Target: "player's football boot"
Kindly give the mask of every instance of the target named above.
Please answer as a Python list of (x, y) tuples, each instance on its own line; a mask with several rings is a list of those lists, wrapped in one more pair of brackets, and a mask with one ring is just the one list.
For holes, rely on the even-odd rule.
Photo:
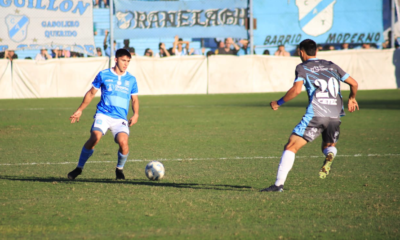
[(68, 174), (68, 179), (73, 180), (79, 175), (82, 173), (82, 169), (77, 167), (78, 168), (76, 168), (72, 171), (69, 173)]
[(122, 169), (119, 169), (117, 167), (115, 172), (116, 174), (116, 180), (126, 179), (125, 178), (125, 177)]
[(330, 169), (331, 171), (331, 166), (334, 159), (334, 154), (332, 153), (328, 153), (326, 157), (323, 165), (319, 172), (319, 176), (321, 179), (325, 179), (328, 174), (329, 176)]
[(260, 190), (260, 192), (283, 192), (283, 185), (277, 186), (274, 184), (275, 185), (271, 185), (270, 187)]

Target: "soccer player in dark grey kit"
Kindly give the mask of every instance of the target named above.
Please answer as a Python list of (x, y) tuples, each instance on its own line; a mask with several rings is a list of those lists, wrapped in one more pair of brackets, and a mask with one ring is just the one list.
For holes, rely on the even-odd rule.
[(316, 58), (317, 46), (313, 40), (307, 39), (301, 42), (299, 46), (299, 53), (302, 63), (297, 65), (295, 73), (296, 74), (293, 86), (280, 100), (271, 102), (270, 105), (273, 110), (277, 110), (283, 104), (293, 99), (301, 92), (303, 83), (309, 96), (309, 104), (305, 114), (300, 122), (294, 129), (284, 149), (279, 165), (275, 184), (260, 191), (265, 192), (282, 192), (287, 176), (293, 165), (297, 151), (309, 142), (314, 141), (322, 132), (322, 151), (326, 157), (322, 167), (319, 172), (319, 176), (322, 180), (328, 175), (331, 168), (331, 164), (337, 153), (336, 144), (338, 140), (340, 131), (340, 117), (344, 116), (343, 101), (340, 92), (340, 81), (344, 82), (350, 86), (350, 92), (348, 104), (348, 111), (353, 112), (359, 108), (356, 98), (358, 83), (338, 66), (332, 62)]

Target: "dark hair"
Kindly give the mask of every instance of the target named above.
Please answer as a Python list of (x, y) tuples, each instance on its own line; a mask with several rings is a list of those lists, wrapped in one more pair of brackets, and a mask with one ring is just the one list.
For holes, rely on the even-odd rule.
[(314, 56), (316, 55), (317, 45), (314, 40), (309, 39), (305, 39), (300, 43), (299, 48), (300, 50), (304, 50), (307, 55), (310, 56)]
[(207, 58), (208, 57), (212, 55), (214, 55), (216, 54), (212, 51), (208, 51), (206, 54)]
[(145, 56), (147, 52), (148, 53), (149, 51), (151, 57), (153, 55), (152, 52), (150, 52), (151, 49), (150, 48), (146, 48), (144, 54)]
[(161, 49), (161, 45), (164, 43), (160, 42), (159, 45), (159, 49)]
[(134, 47), (130, 47), (129, 50), (130, 53), (135, 53), (135, 48)]
[(125, 56), (129, 56), (127, 57), (131, 58), (131, 55), (128, 50), (124, 49), (118, 49), (116, 52), (115, 57), (117, 58)]
[(270, 53), (268, 49), (265, 49), (263, 53), (263, 55), (270, 55)]
[(101, 51), (101, 48), (100, 47), (96, 47), (96, 51)]

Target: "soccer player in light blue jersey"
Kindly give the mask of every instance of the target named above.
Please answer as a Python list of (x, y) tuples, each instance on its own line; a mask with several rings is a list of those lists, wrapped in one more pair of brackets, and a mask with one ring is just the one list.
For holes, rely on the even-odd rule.
[[(109, 129), (113, 134), (115, 142), (119, 145), (118, 158), (118, 162), (116, 168), (116, 179), (125, 179), (123, 169), (129, 153), (128, 139), (129, 133), (129, 127), (137, 123), (139, 115), (138, 89), (137, 85), (136, 78), (126, 71), (132, 55), (125, 49), (120, 49), (116, 51), (115, 62), (115, 66), (109, 69), (106, 69), (98, 73), (92, 84), (92, 88), (85, 94), (83, 101), (77, 110), (70, 117), (71, 123), (79, 122), (82, 112), (90, 103), (99, 89), (101, 89), (101, 97), (100, 101), (97, 105), (97, 109), (95, 114), (90, 137), (84, 145), (81, 152), (77, 167), (68, 174), (68, 178), (72, 180), (82, 173), (82, 170), (86, 162), (93, 153), (96, 145)], [(129, 109), (130, 101), (132, 101), (133, 116), (128, 121), (127, 116)]]
[(279, 166), (275, 184), (260, 191), (267, 192), (282, 192), (288, 174), (294, 163), (295, 155), (303, 146), (312, 141), (322, 134), (322, 151), (326, 157), (322, 167), (319, 172), (320, 179), (324, 179), (329, 173), (332, 162), (337, 153), (336, 144), (338, 140), (340, 132), (340, 117), (344, 115), (343, 102), (340, 90), (340, 81), (350, 85), (350, 94), (348, 104), (348, 111), (353, 112), (359, 109), (356, 99), (356, 95), (358, 88), (358, 83), (338, 66), (332, 62), (316, 58), (317, 46), (313, 40), (307, 39), (300, 43), (299, 48), (299, 54), (302, 61), (296, 68), (296, 75), (293, 87), (279, 100), (270, 103), (272, 109), (277, 111), (280, 106), (296, 97), (301, 91), (304, 84), (309, 97), (309, 103), (306, 112), (301, 121), (294, 129), (284, 149)]

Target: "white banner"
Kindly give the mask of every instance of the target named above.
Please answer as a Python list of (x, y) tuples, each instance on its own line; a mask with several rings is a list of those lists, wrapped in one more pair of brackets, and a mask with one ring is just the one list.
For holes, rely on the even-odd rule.
[(218, 93), (244, 93), (267, 92), (281, 92), (286, 91), (293, 85), (295, 68), (297, 64), (301, 63), (300, 58), (288, 57), (262, 56), (258, 55), (236, 57), (238, 56), (220, 55), (216, 55), (209, 57), (209, 93), (217, 94)]
[[(165, 58), (133, 57), (128, 68), (129, 72), (136, 77), (140, 95), (183, 94), (204, 94), (209, 93), (213, 94), (224, 93), (286, 92), (293, 84), (295, 76), (295, 66), (301, 62), (300, 57), (252, 56), (229, 56), (217, 55), (208, 58), (208, 62), (204, 56), (174, 57)], [(22, 60), (14, 60), (11, 67), (10, 60), (0, 60), (0, 98), (82, 97), (90, 89), (91, 83), (99, 71), (108, 68), (108, 58), (103, 57), (95, 58), (78, 58), (56, 59), (44, 61)], [(395, 89), (400, 87), (400, 50), (389, 49), (387, 50), (357, 50), (322, 52), (318, 53), (318, 58), (329, 60), (337, 64), (359, 82), (359, 90), (388, 89)], [(340, 84), (343, 90), (349, 89), (346, 84)]]
[(12, 98), (12, 88), (13, 90), (12, 83), (11, 64), (11, 63), (12, 62), (7, 59), (0, 59), (0, 99), (8, 98)]
[(0, 52), (7, 50), (38, 49), (44, 48), (51, 49), (63, 49), (95, 56), (95, 50), (93, 32), (92, 0), (4, 0), (0, 0)]
[[(337, 51), (320, 52), (318, 55), (319, 58), (328, 60), (333, 62), (342, 68), (346, 72), (348, 73), (358, 82), (360, 90), (392, 89), (398, 88), (397, 83), (399, 80), (398, 71), (400, 62), (399, 50), (389, 49), (384, 50), (374, 49), (369, 50), (359, 50)], [(349, 88), (347, 84), (341, 84), (341, 88), (344, 90), (348, 90)]]
[[(97, 75), (99, 71), (108, 68), (108, 57), (96, 57), (94, 58), (75, 58), (55, 59), (44, 61), (22, 60), (13, 60), (13, 67), (12, 71), (13, 77), (13, 91), (12, 98), (41, 98), (64, 97), (83, 97), (86, 92), (91, 88), (91, 83)], [(98, 91), (98, 96), (100, 95), (100, 91)]]
[(207, 94), (207, 58), (203, 56), (190, 56), (186, 57), (173, 57), (161, 58), (139, 57), (133, 57), (127, 70), (136, 77), (138, 83), (139, 93), (141, 95), (180, 94)]
[[(244, 93), (267, 92), (285, 92), (292, 86), (295, 78), (295, 66), (301, 62), (300, 57), (287, 57), (265, 56), (258, 55), (250, 56), (227, 56), (218, 55), (209, 57), (209, 62), (208, 67), (209, 77), (208, 92), (213, 94), (222, 93)], [(396, 82), (400, 82), (400, 50), (395, 52), (392, 48), (387, 50), (355, 50), (341, 51), (319, 52), (317, 56), (319, 58), (331, 61), (339, 66), (359, 83), (359, 90), (388, 89), (395, 89), (399, 87)], [(342, 90), (348, 90), (349, 88), (347, 84), (341, 84)]]

